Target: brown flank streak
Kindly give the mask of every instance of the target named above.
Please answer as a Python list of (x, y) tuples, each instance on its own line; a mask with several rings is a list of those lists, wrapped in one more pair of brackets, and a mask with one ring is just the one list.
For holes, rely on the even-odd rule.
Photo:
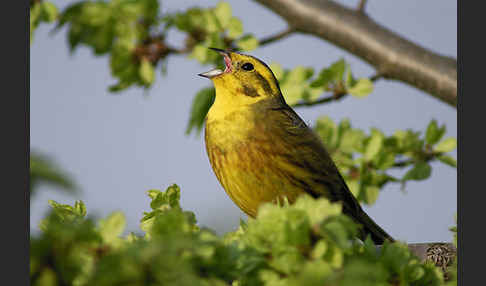
[(321, 195), (315, 193), (310, 185), (305, 181), (301, 179), (300, 179), (293, 175), (289, 173), (287, 173), (286, 176), (290, 179), (291, 183), (298, 187), (302, 188), (302, 190), (310, 195), (315, 198), (317, 198)]

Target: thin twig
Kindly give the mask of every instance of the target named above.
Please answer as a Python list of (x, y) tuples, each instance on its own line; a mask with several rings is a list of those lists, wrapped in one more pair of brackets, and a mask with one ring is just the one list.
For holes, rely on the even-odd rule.
[[(426, 150), (421, 161), (428, 162), (436, 160), (442, 153), (438, 152), (434, 152), (428, 153)], [(417, 160), (411, 159), (407, 159), (409, 160), (404, 160), (395, 162), (393, 165), (393, 167), (405, 167), (413, 164), (417, 162)]]
[[(296, 30), (290, 27), (287, 29), (273, 35), (264, 38), (260, 40), (259, 41), (259, 45), (262, 46), (269, 44), (282, 39), (290, 35), (296, 31)], [(189, 53), (192, 49), (191, 47), (185, 47), (181, 49), (170, 47), (170, 52), (174, 54), (185, 54)], [(232, 47), (232, 50), (238, 50), (237, 47)], [(233, 43), (228, 44), (231, 46), (232, 44)]]
[(294, 28), (290, 27), (285, 30), (270, 36), (264, 38), (259, 41), (259, 45), (261, 46), (277, 41), (282, 39), (290, 35), (296, 31)]
[(348, 95), (348, 93), (337, 93), (330, 96), (325, 97), (314, 101), (302, 101), (292, 105), (292, 107), (311, 106), (317, 105), (319, 104), (328, 103), (333, 101), (337, 101)]
[(416, 162), (414, 161), (416, 160), (406, 160), (402, 161), (394, 162), (393, 167), (405, 167), (410, 165)]
[(359, 13), (363, 13), (364, 15), (365, 11), (365, 7), (367, 2), (367, 0), (361, 0), (358, 7), (358, 11)]
[[(333, 101), (337, 101), (349, 95), (349, 93), (343, 92), (335, 92), (333, 95), (321, 98), (317, 100), (313, 101), (302, 101), (292, 105), (292, 107), (311, 106), (317, 105), (319, 104), (328, 103)], [(377, 73), (369, 78), (371, 80), (370, 81), (374, 82), (382, 78), (381, 74)]]

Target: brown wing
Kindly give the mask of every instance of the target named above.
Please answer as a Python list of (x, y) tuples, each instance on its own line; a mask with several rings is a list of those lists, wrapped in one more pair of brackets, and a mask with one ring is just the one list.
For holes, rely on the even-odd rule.
[(320, 139), (288, 105), (284, 105), (280, 107), (269, 109), (274, 115), (267, 117), (272, 119), (272, 124), (268, 124), (274, 129), (272, 134), (278, 134), (284, 142), (286, 152), (284, 157), (299, 168), (307, 170), (309, 174), (309, 179), (316, 184), (322, 184), (326, 186), (328, 190), (328, 194), (310, 193), (315, 197), (324, 195), (332, 201), (339, 201), (343, 203), (343, 207), (348, 211), (355, 214), (361, 209), (357, 201), (347, 187), (342, 177)]
[(263, 120), (271, 121), (263, 125), (270, 130), (265, 130), (267, 134), (273, 134), (275, 142), (284, 142), (281, 144), (275, 144), (274, 148), (280, 155), (283, 160), (286, 160), (300, 171), (301, 177), (296, 179), (302, 182), (304, 190), (314, 197), (318, 197), (323, 196), (332, 201), (338, 201), (342, 203), (343, 207), (343, 212), (349, 216), (358, 223), (364, 226), (364, 231), (360, 236), (363, 240), (369, 232), (376, 243), (382, 243), (384, 239), (394, 240), (384, 231), (364, 212), (356, 199), (347, 186), (345, 182), (320, 139), (288, 105), (280, 101), (269, 101), (262, 107), (261, 114), (265, 115)]

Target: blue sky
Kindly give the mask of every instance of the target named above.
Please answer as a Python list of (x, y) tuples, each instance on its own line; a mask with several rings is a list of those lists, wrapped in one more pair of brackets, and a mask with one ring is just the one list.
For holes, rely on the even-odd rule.
[[(135, 88), (116, 95), (108, 93), (107, 87), (117, 81), (110, 74), (107, 57), (95, 57), (89, 48), (81, 47), (71, 56), (68, 49), (65, 29), (52, 36), (48, 34), (53, 26), (43, 25), (36, 31), (30, 54), (31, 148), (50, 155), (75, 178), (83, 191), (77, 196), (66, 195), (50, 187), (42, 187), (31, 203), (31, 231), (37, 231), (39, 221), (48, 209), (46, 200), (51, 199), (70, 204), (76, 199), (83, 199), (91, 215), (104, 216), (118, 209), (126, 214), (128, 231), (137, 231), (142, 212), (149, 210), (149, 200), (145, 193), (149, 189), (163, 189), (175, 182), (181, 187), (181, 203), (183, 208), (195, 212), (200, 225), (209, 226), (221, 233), (235, 229), (240, 219), (246, 217), (226, 195), (212, 172), (205, 150), (203, 137), (184, 135), (192, 100), (197, 91), (210, 85), (209, 80), (196, 76), (212, 67), (202, 65), (183, 56), (170, 57), (168, 64), (168, 74), (164, 77), (158, 69), (155, 85), (147, 92)], [(364, 208), (381, 226), (396, 238), (410, 242), (449, 241), (453, 238), (448, 228), (454, 224), (454, 215), (457, 210), (457, 171), (440, 163), (434, 163), (432, 176), (428, 181), (408, 183), (404, 193), (398, 185), (387, 185), (374, 206)], [(329, 115), (335, 122), (349, 117), (353, 126), (367, 130), (374, 125), (389, 135), (398, 129), (424, 130), (428, 122), (434, 118), (447, 126), (446, 136), (457, 137), (457, 111), (419, 90), (399, 82), (381, 80), (376, 83), (374, 92), (365, 99), (348, 98), (338, 103), (296, 110), (309, 124), (322, 115)], [(368, 1), (367, 12), (373, 19), (395, 32), (435, 52), (456, 58), (457, 50), (457, 1), (410, 1)], [(255, 50), (250, 53), (268, 63), (277, 62), (286, 68), (302, 65), (321, 69), (343, 56), (350, 64), (354, 74), (359, 77), (374, 75), (373, 68), (354, 56), (320, 39), (306, 35), (294, 35), (280, 42)], [(227, 1), (232, 5), (234, 14), (242, 20), (246, 31), (252, 32), (259, 38), (285, 29), (286, 23), (275, 14), (253, 1)], [(203, 7), (214, 5), (217, 1), (187, 1), (162, 1), (164, 11), (174, 12), (198, 5)], [(177, 33), (171, 33), (168, 39), (176, 45), (184, 39)], [(72, 1), (52, 1), (60, 7), (64, 7)], [(344, 5), (353, 6), (359, 1), (341, 1)]]

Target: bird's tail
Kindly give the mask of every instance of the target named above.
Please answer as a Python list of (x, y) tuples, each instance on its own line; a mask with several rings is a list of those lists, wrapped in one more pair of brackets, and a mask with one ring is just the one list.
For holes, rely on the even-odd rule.
[(363, 211), (361, 211), (360, 218), (360, 225), (362, 225), (359, 235), (360, 239), (364, 241), (368, 235), (370, 235), (375, 244), (379, 245), (383, 244), (385, 240), (392, 242), (396, 241), (392, 237), (378, 225)]

